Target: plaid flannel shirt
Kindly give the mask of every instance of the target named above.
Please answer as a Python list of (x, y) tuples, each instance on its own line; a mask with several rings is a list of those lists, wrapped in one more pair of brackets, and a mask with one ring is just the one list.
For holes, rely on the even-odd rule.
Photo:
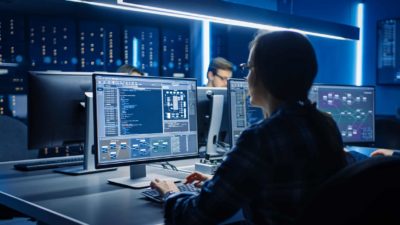
[[(345, 156), (342, 146), (341, 136), (334, 121), (329, 117), (316, 110), (314, 106), (309, 103), (304, 105), (296, 103), (286, 105), (278, 109), (268, 118), (245, 130), (241, 135), (233, 149), (229, 152), (211, 180), (205, 182), (200, 193), (196, 195), (189, 193), (180, 193), (172, 195), (166, 199), (165, 208), (165, 224), (218, 224), (242, 208), (245, 218), (244, 224), (293, 224), (304, 198), (326, 179), (346, 165)], [(329, 153), (336, 157), (325, 157), (323, 147), (326, 141), (336, 143), (339, 147)], [(325, 135), (322, 139), (321, 130), (315, 130), (315, 123), (323, 123)], [(323, 121), (315, 121), (311, 112), (323, 115)]]

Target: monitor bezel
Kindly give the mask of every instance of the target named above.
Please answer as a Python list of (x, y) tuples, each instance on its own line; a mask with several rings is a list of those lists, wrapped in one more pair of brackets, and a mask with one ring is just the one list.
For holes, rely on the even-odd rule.
[[(371, 85), (364, 85), (360, 86), (347, 84), (337, 84), (317, 83), (313, 83), (309, 91), (310, 92), (312, 87), (316, 85), (324, 86), (343, 87), (365, 88), (371, 88), (373, 91), (373, 130), (374, 134), (373, 136), (373, 140), (369, 141), (349, 142), (344, 141), (342, 137), (343, 145), (346, 146), (373, 146), (375, 142), (376, 138), (376, 133), (375, 131), (376, 127), (375, 123), (376, 113), (376, 87)], [(318, 110), (318, 105), (317, 108)]]
[[(197, 80), (193, 78), (185, 78), (165, 77), (143, 76), (137, 76), (137, 77), (130, 75), (119, 73), (93, 73), (92, 77), (93, 93), (94, 122), (94, 143), (95, 165), (96, 168), (104, 168), (134, 165), (143, 164), (153, 163), (158, 162), (171, 161), (188, 159), (199, 158), (198, 137), (196, 137), (196, 151), (192, 155), (178, 156), (173, 156), (161, 158), (151, 159), (145, 159), (139, 160), (131, 158), (123, 161), (109, 162), (105, 163), (99, 161), (98, 131), (97, 120), (97, 89), (96, 78), (99, 77), (109, 76), (114, 77), (121, 77), (137, 79), (147, 79), (151, 80), (160, 79), (171, 80), (192, 81), (195, 86), (195, 109), (197, 113)], [(197, 127), (197, 117), (196, 119), (196, 129)]]

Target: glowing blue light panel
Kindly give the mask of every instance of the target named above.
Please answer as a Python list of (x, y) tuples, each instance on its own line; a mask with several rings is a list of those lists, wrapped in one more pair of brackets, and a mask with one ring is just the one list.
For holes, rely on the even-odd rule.
[(0, 66), (0, 115), (5, 115), (18, 118), (23, 120), (27, 118), (27, 77), (27, 72), (15, 67)]
[(29, 33), (29, 47), (30, 65), (32, 70), (52, 70), (75, 71), (78, 62), (76, 55), (76, 27), (73, 20), (65, 19), (41, 17), (32, 17), (29, 21), (29, 25), (28, 29)]
[(133, 65), (146, 74), (152, 76), (159, 76), (159, 32), (157, 28), (144, 27), (124, 26), (124, 63), (127, 64)]
[(121, 55), (120, 30), (118, 25), (106, 23), (100, 23), (88, 21), (83, 21), (79, 23), (79, 60), (80, 70), (85, 71), (108, 71), (113, 72), (117, 71), (118, 67), (122, 65)]
[(25, 46), (24, 39), (24, 19), (21, 17), (9, 15), (4, 15), (4, 14), (0, 16), (0, 63), (16, 63), (20, 64), (24, 62), (25, 58), (24, 57)]
[(189, 55), (190, 47), (190, 40), (188, 31), (183, 31), (168, 29), (163, 29), (162, 32), (162, 76), (173, 77), (189, 77), (190, 67), (190, 53)]
[(400, 19), (389, 19), (387, 20), (382, 20), (378, 22), (378, 48), (377, 67), (378, 65), (377, 74), (377, 82), (380, 84), (400, 84), (400, 39), (398, 38), (400, 35)]

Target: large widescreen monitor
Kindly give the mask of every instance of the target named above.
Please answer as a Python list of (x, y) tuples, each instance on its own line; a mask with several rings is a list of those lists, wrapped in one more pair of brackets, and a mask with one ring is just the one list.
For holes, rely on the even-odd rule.
[(336, 122), (342, 136), (343, 142), (347, 144), (364, 143), (371, 143), (375, 141), (375, 92), (374, 87), (347, 86), (314, 84), (311, 89), (309, 95), (310, 100), (316, 103), (319, 110), (329, 113)]
[(228, 79), (228, 100), (230, 112), (231, 130), (230, 136), (232, 145), (234, 145), (242, 132), (248, 127), (253, 124), (258, 122), (264, 119), (264, 115), (262, 109), (251, 105), (250, 100), (248, 94), (248, 82), (244, 79)]
[(123, 165), (141, 164), (137, 167), (131, 166), (131, 177), (110, 179), (109, 182), (132, 187), (141, 187), (148, 186), (152, 176), (146, 177), (146, 173), (136, 176), (138, 171), (143, 171), (145, 163), (198, 157), (197, 120), (197, 88), (195, 79), (164, 78), (156, 77), (142, 77), (100, 74), (95, 73), (93, 77), (94, 90), (96, 167), (125, 166)]

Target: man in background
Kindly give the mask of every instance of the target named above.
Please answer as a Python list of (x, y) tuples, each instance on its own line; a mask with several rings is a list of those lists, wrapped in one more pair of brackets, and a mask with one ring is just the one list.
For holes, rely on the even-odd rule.
[(233, 69), (232, 63), (225, 59), (221, 57), (213, 58), (209, 66), (207, 74), (208, 81), (207, 86), (210, 87), (227, 87), (227, 80), (232, 77), (232, 73)]
[(126, 64), (122, 65), (122, 66), (118, 68), (117, 72), (122, 73), (128, 73), (129, 75), (136, 76), (143, 76), (143, 73), (137, 68), (133, 66), (128, 64)]

